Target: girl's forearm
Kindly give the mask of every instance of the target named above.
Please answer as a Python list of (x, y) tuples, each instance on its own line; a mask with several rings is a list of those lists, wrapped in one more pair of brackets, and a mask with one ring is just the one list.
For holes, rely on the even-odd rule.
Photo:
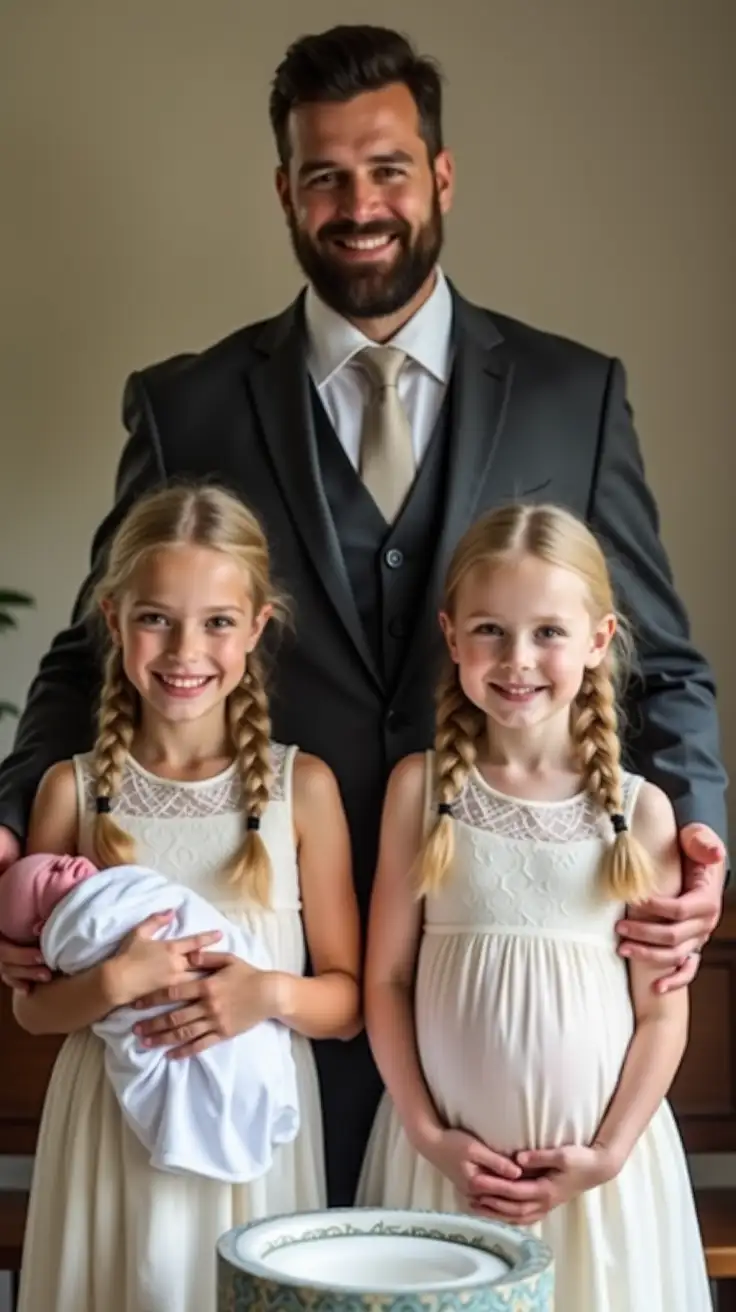
[(381, 984), (369, 988), (366, 993), (366, 1022), (371, 1047), (379, 1070), (392, 1099), (403, 1128), (416, 1151), (422, 1153), (438, 1139), (445, 1129), (423, 1077), (416, 1041), (412, 994), (405, 986), (392, 984)]
[(337, 1038), (346, 1040), (355, 1037), (362, 1029), (360, 989), (356, 979), (343, 971), (332, 971), (313, 977), (306, 977), (284, 972), (267, 972), (265, 983), (268, 998), (267, 1007), (268, 1014), (291, 1029), (311, 1039)]
[(102, 1019), (125, 1000), (121, 996), (118, 963), (113, 959), (73, 976), (57, 978), (48, 983), (35, 985), (27, 995), (16, 990), (13, 995), (13, 1011), (19, 1025), (33, 1035), (55, 1034), (66, 1035), (88, 1027)]
[(687, 999), (683, 990), (682, 1004), (675, 1014), (647, 1017), (638, 1024), (631, 1042), (617, 1087), (595, 1137), (595, 1143), (609, 1150), (622, 1165), (669, 1090), (681, 1061), (687, 1041)]

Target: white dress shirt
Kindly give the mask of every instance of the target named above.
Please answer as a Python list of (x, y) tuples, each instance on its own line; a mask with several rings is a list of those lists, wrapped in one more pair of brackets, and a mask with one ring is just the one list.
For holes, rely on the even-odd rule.
[[(321, 301), (310, 286), (306, 294), (305, 313), (308, 342), (307, 364), (311, 377), (341, 444), (354, 467), (358, 469), (363, 411), (369, 396), (368, 375), (353, 358), (364, 348), (376, 345), (355, 326)], [(418, 467), (429, 443), (444, 399), (452, 363), (452, 297), (443, 273), (438, 269), (435, 287), (426, 302), (391, 340), (390, 345), (405, 351), (408, 358), (399, 380), (398, 390), (412, 429), (415, 459)]]

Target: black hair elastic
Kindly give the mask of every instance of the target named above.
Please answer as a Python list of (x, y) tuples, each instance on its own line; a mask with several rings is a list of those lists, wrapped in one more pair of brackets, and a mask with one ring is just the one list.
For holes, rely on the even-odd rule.
[(452, 811), (452, 803), (442, 802), (438, 804), (437, 808), (439, 816), (447, 815), (451, 815)]
[(111, 799), (106, 796), (97, 796), (95, 804), (97, 814), (106, 814), (110, 812), (111, 808)]
[(253, 815), (248, 815), (246, 823), (246, 829), (249, 831), (258, 831), (260, 828), (260, 817)]
[(625, 816), (621, 813), (615, 813), (610, 816), (613, 829), (616, 835), (627, 832), (628, 826)]

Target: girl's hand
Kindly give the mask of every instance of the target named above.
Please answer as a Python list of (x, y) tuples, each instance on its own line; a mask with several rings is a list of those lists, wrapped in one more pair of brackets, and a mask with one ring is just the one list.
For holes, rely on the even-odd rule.
[(213, 931), (171, 940), (160, 940), (153, 937), (173, 916), (173, 910), (154, 914), (141, 923), (122, 943), (112, 963), (116, 973), (115, 1005), (129, 1005), (144, 994), (178, 985), (191, 978), (195, 968), (189, 958), (207, 945), (217, 942), (221, 937), (220, 931)]
[(134, 1031), (147, 1047), (174, 1046), (168, 1056), (177, 1059), (193, 1056), (218, 1042), (244, 1032), (273, 1015), (275, 1010), (274, 993), (276, 978), (274, 972), (258, 970), (235, 955), (203, 952), (196, 956), (196, 964), (211, 973), (194, 981), (176, 984), (139, 998), (135, 1005), (139, 1008), (157, 1007), (169, 1003), (184, 1003), (174, 1010), (136, 1025)]
[(595, 1144), (591, 1146), (573, 1145), (550, 1149), (530, 1150), (517, 1153), (515, 1159), (525, 1172), (539, 1172), (537, 1178), (523, 1182), (527, 1185), (527, 1196), (521, 1204), (489, 1193), (474, 1197), (470, 1205), (474, 1213), (489, 1216), (515, 1224), (529, 1225), (539, 1221), (553, 1209), (614, 1178), (622, 1165), (608, 1148)]
[(517, 1182), (521, 1180), (522, 1170), (513, 1160), (494, 1151), (472, 1135), (459, 1129), (445, 1129), (432, 1142), (422, 1145), (422, 1154), (449, 1180), (464, 1199), (495, 1194), (498, 1189), (502, 1197), (515, 1197), (514, 1189)]

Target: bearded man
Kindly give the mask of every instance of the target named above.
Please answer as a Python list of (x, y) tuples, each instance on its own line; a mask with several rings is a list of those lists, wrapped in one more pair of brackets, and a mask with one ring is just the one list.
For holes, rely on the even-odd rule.
[[(276, 188), (306, 288), (281, 315), (238, 331), (202, 353), (179, 355), (130, 376), (123, 400), (128, 439), (119, 465), (115, 506), (94, 537), (91, 572), (79, 595), (71, 627), (55, 639), (32, 686), (12, 753), (0, 771), (0, 870), (19, 854), (37, 782), (52, 763), (90, 749), (100, 664), (96, 638), (84, 617), (84, 606), (115, 527), (140, 494), (169, 479), (215, 480), (235, 490), (260, 517), (271, 545), (276, 575), (292, 600), (294, 623), (275, 652), (272, 697), (274, 737), (322, 757), (338, 776), (352, 833), (355, 885), (365, 919), (375, 866), (383, 791), (390, 771), (403, 756), (433, 744), (433, 690), (441, 639), (437, 618), (443, 573), (454, 544), (476, 516), (508, 499), (556, 502), (587, 520), (609, 553), (621, 606), (635, 626), (641, 675), (630, 691), (630, 765), (669, 793), (680, 825), (684, 878), (682, 896), (656, 902), (619, 926), (619, 951), (661, 965), (663, 988), (681, 987), (693, 979), (701, 949), (719, 917), (724, 877), (725, 788), (711, 671), (693, 646), (659, 533), (656, 505), (647, 486), (620, 361), (472, 304), (452, 286), (439, 267), (444, 219), (453, 201), (454, 165), (443, 139), (441, 80), (436, 66), (396, 32), (371, 26), (343, 26), (295, 41), (274, 74), (269, 111), (277, 150)], [(348, 1042), (315, 1043), (323, 1103), (330, 1202), (350, 1204), (381, 1085), (364, 1035)], [(0, 976), (14, 988), (44, 979), (30, 952), (0, 943)], [(182, 1006), (182, 1032), (196, 1020)]]

